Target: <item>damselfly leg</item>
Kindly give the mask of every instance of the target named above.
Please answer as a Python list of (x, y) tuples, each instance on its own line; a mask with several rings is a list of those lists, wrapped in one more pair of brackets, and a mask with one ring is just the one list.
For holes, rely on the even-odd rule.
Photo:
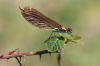
[(53, 34), (53, 33), (57, 33), (55, 32), (60, 33), (57, 31), (52, 31), (48, 39), (44, 41), (44, 43), (48, 41), (49, 41)]

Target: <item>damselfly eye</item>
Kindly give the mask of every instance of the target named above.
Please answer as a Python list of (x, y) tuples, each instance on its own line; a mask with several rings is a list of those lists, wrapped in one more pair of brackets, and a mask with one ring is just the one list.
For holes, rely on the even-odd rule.
[(71, 28), (67, 28), (67, 31), (68, 33), (72, 33), (72, 29)]

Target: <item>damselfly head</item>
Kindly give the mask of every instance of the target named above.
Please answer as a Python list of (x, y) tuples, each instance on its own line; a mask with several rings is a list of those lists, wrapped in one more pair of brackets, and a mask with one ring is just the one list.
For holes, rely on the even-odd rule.
[(70, 28), (71, 27), (67, 28), (66, 32), (68, 33), (72, 33), (72, 29)]
[(72, 33), (72, 29), (71, 28), (67, 28), (63, 26), (62, 26), (60, 30), (67, 33)]

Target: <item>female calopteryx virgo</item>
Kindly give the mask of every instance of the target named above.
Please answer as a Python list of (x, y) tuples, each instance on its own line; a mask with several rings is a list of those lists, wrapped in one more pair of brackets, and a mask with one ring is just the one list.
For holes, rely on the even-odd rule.
[(52, 32), (50, 36), (51, 36), (53, 32), (67, 33), (70, 33), (68, 34), (72, 33), (72, 32), (71, 28), (67, 28), (61, 25), (47, 17), (33, 8), (29, 7), (28, 6), (23, 8), (20, 6), (19, 7), (23, 16), (28, 22), (37, 27), (44, 29), (51, 29), (56, 30)]

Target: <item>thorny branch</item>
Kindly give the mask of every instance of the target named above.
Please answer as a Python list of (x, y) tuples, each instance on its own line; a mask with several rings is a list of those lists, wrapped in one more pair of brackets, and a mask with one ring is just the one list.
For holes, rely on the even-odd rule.
[[(39, 55), (41, 60), (41, 56), (42, 54), (50, 54), (51, 55), (51, 53), (59, 53), (59, 51), (56, 51), (56, 52), (50, 52), (48, 50), (37, 51), (37, 52), (24, 52), (24, 53), (21, 53), (19, 52), (19, 49), (17, 49), (13, 51), (8, 53), (8, 54), (2, 54), (2, 55), (0, 55), (0, 59), (10, 59), (10, 58), (16, 58), (17, 61), (18, 61), (18, 63), (20, 64), (20, 66), (22, 66), (22, 65), (20, 61), (22, 57), (25, 59), (26, 56)], [(18, 57), (20, 57), (18, 58)], [(19, 59), (20, 58), (20, 59)]]
[(0, 59), (8, 59), (18, 57), (22, 57), (35, 55), (40, 55), (50, 53), (48, 54), (55, 53), (59, 53), (59, 51), (54, 52), (50, 52), (47, 50), (44, 50), (35, 52), (30, 52), (20, 53), (19, 51), (17, 52), (13, 52), (15, 53), (9, 52), (8, 54), (4, 54), (0, 55)]
[[(39, 55), (40, 57), (40, 61), (41, 59), (42, 54), (50, 54), (51, 56), (51, 53), (58, 53), (58, 57), (57, 58), (58, 62), (58, 66), (59, 66), (63, 65), (61, 64), (62, 54), (63, 48), (60, 49), (60, 50), (53, 52), (49, 52), (48, 50), (44, 50), (33, 52), (25, 52), (23, 53), (19, 52), (19, 48), (15, 50), (10, 52), (7, 54), (2, 54), (0, 55), (0, 59), (7, 59), (7, 60), (11, 58), (16, 58), (16, 59), (18, 62), (20, 66), (22, 66), (21, 59), (21, 58), (25, 59), (26, 57), (26, 56)], [(66, 45), (68, 41), (66, 39), (65, 43)]]

